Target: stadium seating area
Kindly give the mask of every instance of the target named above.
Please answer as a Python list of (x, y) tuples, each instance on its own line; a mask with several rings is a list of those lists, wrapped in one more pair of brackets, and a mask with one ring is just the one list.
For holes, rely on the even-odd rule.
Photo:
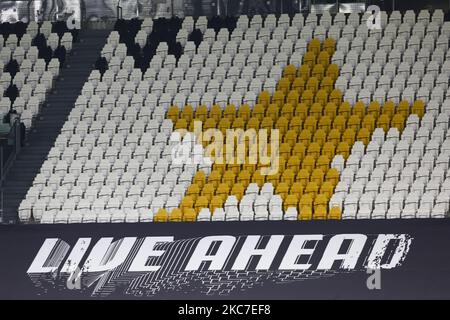
[[(417, 15), (414, 11), (382, 13), (381, 28), (368, 30), (366, 14), (309, 15), (224, 18), (198, 18), (119, 21), (110, 35), (92, 72), (40, 171), (19, 208), (21, 222), (54, 223), (275, 220), (421, 218), (442, 218), (448, 216), (450, 183), (448, 172), (450, 153), (448, 80), (450, 75), (450, 55), (449, 50), (450, 22), (444, 22), (443, 11), (421, 11)], [(224, 134), (230, 129), (266, 129), (277, 143), (261, 140), (247, 141), (243, 130), (239, 133), (238, 141), (245, 145), (260, 144), (264, 155), (273, 155), (270, 160), (280, 165), (277, 174), (264, 175), (267, 164), (235, 161), (222, 164), (205, 155), (209, 145), (204, 136), (208, 129), (215, 129)], [(193, 161), (178, 162), (172, 150), (186, 145)], [(213, 155), (226, 154), (227, 143)], [(199, 122), (202, 127), (198, 132), (193, 125)], [(27, 111), (31, 102), (24, 98)]]
[(72, 49), (73, 36), (64, 23), (53, 23), (49, 21), (45, 21), (39, 24), (33, 21), (28, 24), (20, 22), (12, 24), (5, 23), (0, 26), (0, 68), (0, 80), (2, 95), (0, 102), (0, 112), (2, 131), (7, 132), (12, 122), (11, 115), (19, 116), (21, 121), (28, 130), (31, 126), (33, 119), (38, 113), (47, 93), (51, 90), (54, 81), (58, 76), (60, 67), (64, 64), (66, 54)]

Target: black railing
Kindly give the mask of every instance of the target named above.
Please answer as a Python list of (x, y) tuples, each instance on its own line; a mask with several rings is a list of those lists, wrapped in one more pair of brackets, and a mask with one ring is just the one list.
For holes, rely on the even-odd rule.
[(123, 15), (123, 9), (121, 5), (120, 4), (120, 0), (119, 0), (116, 8), (117, 10), (117, 19), (122, 19)]
[(22, 132), (20, 120), (16, 118), (12, 125), (10, 132), (6, 135), (0, 137), (0, 140), (3, 140), (0, 146), (0, 223), (4, 223), (3, 214), (3, 184), (8, 171), (14, 162), (17, 156), (21, 149), (22, 145)]

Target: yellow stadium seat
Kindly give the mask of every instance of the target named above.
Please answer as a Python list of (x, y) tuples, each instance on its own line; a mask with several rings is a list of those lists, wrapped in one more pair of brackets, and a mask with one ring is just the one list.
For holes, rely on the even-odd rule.
[(323, 48), (328, 52), (329, 56), (332, 56), (334, 53), (336, 44), (336, 40), (332, 38), (326, 38), (324, 41)]
[(291, 148), (296, 144), (297, 140), (297, 136), (298, 136), (296, 131), (294, 130), (288, 130), (284, 136), (284, 142), (289, 144), (290, 148)]
[(320, 86), (320, 88), (326, 91), (328, 95), (329, 94), (330, 94), (333, 89), (334, 82), (331, 76), (325, 76), (322, 80)]
[(373, 132), (373, 131), (375, 128), (375, 119), (373, 115), (371, 114), (367, 114), (364, 118), (362, 122), (362, 127), (367, 129), (369, 132)]
[(308, 112), (308, 106), (304, 103), (300, 103), (296, 106), (295, 111), (295, 116), (299, 116), (302, 120), (305, 120), (307, 116)]
[(279, 156), (285, 159), (288, 159), (290, 157), (291, 151), (291, 146), (287, 143), (282, 143), (279, 148)]
[(246, 129), (252, 129), (259, 130), (259, 126), (260, 126), (259, 120), (255, 117), (252, 117), (248, 120)]
[(307, 64), (302, 64), (298, 70), (298, 74), (297, 72), (298, 77), (302, 78), (305, 82), (309, 79), (311, 72), (311, 67)]
[(196, 184), (191, 184), (188, 188), (186, 192), (186, 195), (191, 197), (194, 201), (196, 200), (200, 193), (200, 187)]
[[(291, 186), (290, 190), (290, 194), (296, 195), (297, 199), (300, 199), (303, 194), (303, 190), (304, 188), (301, 182), (297, 181), (295, 181)], [(298, 200), (297, 201), (298, 203)]]
[(380, 105), (378, 101), (371, 101), (369, 105), (367, 110), (367, 114), (371, 114), (374, 118), (375, 119), (377, 119), (379, 117), (380, 113)]
[(395, 113), (400, 114), (406, 119), (409, 116), (410, 112), (410, 105), (408, 101), (404, 100), (401, 100), (398, 105)]
[(316, 162), (316, 168), (320, 170), (322, 170), (323, 173), (326, 173), (330, 165), (330, 158), (328, 155), (324, 155), (322, 150), (322, 155), (320, 156), (319, 157)]
[(297, 70), (295, 66), (291, 64), (290, 64), (285, 67), (283, 72), (283, 76), (289, 79), (290, 82), (294, 81), (296, 74)]
[(366, 128), (363, 127), (358, 131), (357, 138), (358, 141), (361, 141), (367, 146), (369, 142), (370, 138), (370, 131)]
[(309, 116), (305, 119), (304, 123), (303, 128), (304, 126), (304, 130), (308, 130), (313, 134), (315, 131), (317, 127), (317, 119), (313, 116)]
[(216, 170), (212, 170), (208, 177), (208, 183), (209, 183), (213, 184), (216, 188), (218, 186), (222, 178), (222, 175), (220, 171)]
[(216, 128), (216, 122), (214, 118), (207, 118), (203, 126), (203, 127), (205, 131), (209, 129), (213, 129)]
[(405, 117), (400, 113), (396, 113), (393, 117), (391, 123), (391, 127), (395, 127), (396, 128), (401, 132), (403, 131), (405, 123)]
[(226, 133), (226, 130), (231, 128), (231, 124), (230, 120), (226, 118), (222, 118), (219, 122), (218, 124), (218, 128), (222, 133), (225, 137)]
[(327, 209), (326, 205), (318, 205), (320, 206), (316, 206), (314, 210), (314, 214), (313, 219), (316, 220), (323, 220), (327, 219)]
[[(326, 69), (328, 66), (330, 62), (330, 55), (327, 51), (323, 50), (325, 51), (321, 51), (318, 56), (317, 61), (318, 64), (323, 66), (323, 68)], [(323, 73), (325, 73), (325, 71), (324, 69)]]
[(299, 170), (301, 165), (301, 161), (299, 157), (295, 155), (294, 155), (290, 157), (287, 162), (287, 169), (293, 170), (294, 174), (297, 174)]
[(174, 222), (181, 222), (183, 219), (183, 215), (181, 210), (177, 208), (176, 208), (172, 210), (169, 217), (169, 221)]
[(279, 195), (280, 195), (283, 200), (284, 201), (289, 191), (289, 185), (287, 183), (283, 182), (279, 182), (276, 187), (275, 193)]
[(335, 154), (335, 150), (337, 143), (332, 143), (334, 142), (326, 141), (322, 148), (322, 154), (323, 156), (327, 156), (330, 160), (331, 159), (333, 158)]
[(297, 208), (298, 204), (298, 198), (296, 195), (292, 194), (288, 194), (285, 198), (283, 203), (283, 207), (285, 211), (290, 207), (292, 207)]
[(386, 133), (389, 129), (390, 125), (390, 119), (388, 115), (386, 114), (382, 114), (378, 117), (377, 126), (377, 127), (382, 128)]
[(207, 208), (210, 206), (208, 205), (209, 201), (208, 198), (205, 196), (199, 196), (196, 201), (195, 203), (195, 207), (194, 207), (197, 214), (199, 213), (202, 208)]
[(326, 74), (326, 76), (330, 76), (328, 77), (332, 78), (333, 82), (338, 78), (339, 74), (339, 67), (335, 64), (330, 64), (327, 69)]
[(207, 106), (203, 105), (200, 105), (195, 111), (195, 117), (204, 122), (208, 116), (208, 110)]
[(330, 117), (325, 115), (325, 116), (320, 117), (318, 125), (318, 130), (322, 130), (327, 135), (331, 128), (332, 122), (330, 118)]
[(221, 174), (222, 176), (226, 169), (226, 164), (224, 163), (219, 163), (215, 162), (213, 165), (213, 171), (217, 171), (220, 175), (219, 176), (221, 179)]
[(325, 106), (328, 102), (328, 92), (324, 89), (319, 89), (316, 94), (315, 99), (314, 101), (321, 104), (323, 106)]
[(313, 200), (317, 194), (319, 190), (319, 186), (314, 182), (310, 181), (306, 186), (304, 190), (304, 194), (306, 195), (310, 195)]
[(215, 212), (213, 211), (217, 208), (222, 208), (224, 203), (221, 196), (215, 195), (217, 196), (212, 197), (209, 208), (210, 210), (210, 212)]
[(280, 132), (281, 135), (283, 135), (287, 132), (289, 124), (289, 121), (284, 117), (280, 117), (276, 123), (276, 127)]
[(258, 121), (261, 121), (263, 118), (265, 114), (265, 107), (261, 104), (256, 104), (253, 108), (252, 112), (251, 113), (251, 117), (258, 119)]
[(312, 142), (308, 147), (307, 151), (307, 155), (312, 156), (316, 161), (320, 155), (321, 149), (320, 145), (316, 142)]
[(245, 170), (240, 171), (237, 178), (237, 182), (241, 184), (246, 188), (247, 188), (251, 180), (251, 176), (249, 172)]
[(335, 104), (336, 105), (340, 105), (342, 102), (342, 96), (343, 96), (341, 91), (337, 89), (335, 89), (331, 91), (329, 98), (329, 102), (331, 102)]
[(216, 123), (218, 123), (222, 117), (222, 108), (220, 107), (221, 106), (216, 104), (212, 106), (209, 112), (209, 118), (213, 118), (214, 119)]
[(336, 186), (339, 180), (339, 171), (335, 168), (330, 168), (326, 174), (326, 178), (325, 179), (333, 184), (333, 186)]
[(238, 129), (239, 128), (243, 129), (245, 128), (245, 124), (243, 119), (239, 117), (235, 118), (232, 124), (232, 128), (234, 129)]
[(321, 45), (321, 43), (319, 39), (317, 38), (313, 38), (308, 44), (308, 51), (311, 51), (315, 54), (313, 55), (318, 55), (320, 51)]
[(218, 186), (216, 191), (215, 194), (216, 195), (221, 197), (223, 201), (225, 201), (227, 197), (230, 193), (230, 189), (228, 185), (229, 184), (224, 183), (220, 183)]
[[(276, 91), (275, 91), (272, 97), (272, 99), (271, 103), (275, 103), (276, 104), (281, 108), (283, 105), (285, 101), (285, 95), (283, 91), (279, 90), (278, 90)], [(265, 107), (267, 107), (266, 105)]]
[(238, 183), (234, 184), (231, 190), (231, 194), (236, 196), (236, 198), (240, 201), (244, 194), (245, 190), (244, 186), (242, 184)]
[(390, 117), (392, 117), (395, 112), (395, 105), (393, 101), (386, 101), (383, 106), (382, 108), (382, 112), (383, 114), (387, 114)]
[(291, 104), (294, 108), (296, 107), (299, 101), (300, 95), (298, 94), (300, 93), (295, 90), (292, 90), (288, 92), (287, 99), (286, 98), (287, 103)]
[(197, 213), (195, 209), (191, 208), (186, 208), (183, 212), (182, 221), (187, 222), (193, 222), (197, 220)]
[(247, 122), (250, 117), (251, 111), (249, 105), (245, 104), (239, 107), (238, 116), (244, 120), (244, 122)]
[(182, 110), (181, 114), (181, 118), (183, 118), (189, 123), (190, 123), (194, 116), (194, 110), (191, 105), (186, 105)]
[(298, 216), (298, 219), (301, 220), (312, 220), (313, 213), (312, 208), (311, 206), (304, 206), (300, 208), (300, 212)]
[(317, 121), (321, 117), (323, 109), (323, 108), (322, 104), (318, 103), (313, 103), (311, 107), (310, 108), (309, 115), (314, 117)]
[(300, 169), (297, 175), (297, 179), (296, 181), (301, 184), (304, 189), (309, 181), (310, 177), (310, 173), (307, 169), (301, 168), (303, 169)]
[(305, 192), (299, 201), (299, 208), (301, 211), (302, 207), (308, 207), (312, 208), (313, 204), (313, 198), (311, 194), (307, 194)]
[(173, 124), (174, 122), (175, 124), (179, 117), (179, 110), (177, 106), (172, 106), (168, 108), (167, 115), (166, 117), (171, 120), (172, 120)]
[(265, 113), (266, 117), (270, 117), (275, 123), (278, 119), (279, 115), (279, 108), (277, 104), (270, 104), (267, 109)]
[(293, 130), (297, 132), (297, 134), (300, 133), (300, 132), (303, 127), (303, 122), (300, 116), (295, 116), (290, 120), (289, 125), (289, 129)]
[(269, 136), (270, 136), (271, 130), (273, 127), (273, 121), (271, 117), (264, 117), (262, 120), (261, 125), (261, 129), (263, 129), (267, 130)]
[(222, 182), (228, 184), (231, 189), (233, 185), (235, 183), (235, 179), (236, 179), (235, 175), (232, 171), (228, 170), (227, 170), (222, 177)]
[(363, 119), (366, 113), (366, 105), (361, 101), (357, 101), (359, 102), (356, 102), (352, 109), (352, 115), (356, 115), (357, 116), (361, 119)]
[(192, 197), (188, 196), (185, 196), (182, 200), (181, 205), (180, 203), (180, 207), (183, 211), (186, 208), (193, 208), (195, 201)]
[(204, 171), (200, 170), (201, 171), (197, 171), (193, 179), (193, 183), (198, 185), (200, 189), (201, 189), (206, 182), (206, 177)]
[(313, 170), (311, 174), (310, 181), (316, 183), (320, 187), (324, 179), (324, 174), (322, 170), (318, 168), (317, 168)]
[(311, 75), (312, 75), (312, 77), (316, 78), (319, 82), (322, 81), (322, 80), (324, 76), (325, 70), (323, 65), (318, 63), (313, 67)]
[[(207, 197), (208, 201), (210, 201), (212, 197), (215, 193), (215, 189), (217, 188), (218, 184), (216, 185), (212, 183), (207, 183), (207, 185), (206, 183), (202, 189), (201, 194), (201, 196)], [(198, 200), (198, 196), (197, 199), (195, 200)]]
[(234, 121), (234, 120), (236, 116), (236, 107), (233, 105), (227, 105), (224, 111), (224, 117), (228, 119), (230, 122)]
[(169, 215), (165, 208), (160, 208), (157, 212), (153, 219), (155, 223), (156, 222), (167, 222), (169, 218)]
[(312, 137), (312, 135), (311, 131), (307, 129), (303, 129), (298, 137), (298, 141), (302, 143), (306, 148), (308, 147)]
[(351, 113), (351, 106), (349, 102), (345, 101), (340, 104), (338, 111), (338, 115), (340, 115), (344, 117), (346, 119), (348, 119)]
[(319, 79), (313, 76), (312, 76), (307, 80), (305, 88), (306, 90), (310, 90), (313, 94), (317, 92), (319, 87)]
[(318, 143), (321, 148), (325, 142), (327, 138), (327, 136), (326, 132), (322, 129), (318, 129), (314, 134), (313, 138), (313, 142), (314, 142)]
[(175, 125), (175, 130), (187, 129), (188, 128), (188, 124), (186, 120), (186, 119), (181, 118), (179, 119), (178, 119)]
[(283, 105), (281, 111), (281, 115), (287, 119), (289, 121), (291, 120), (294, 114), (294, 109), (293, 105), (287, 103)]
[(300, 96), (303, 92), (305, 87), (305, 78), (304, 78), (300, 76), (298, 77), (296, 77), (292, 85), (292, 89), (297, 91)]
[(349, 144), (346, 142), (342, 142), (338, 144), (336, 151), (337, 154), (341, 154), (344, 158), (345, 159), (347, 159), (349, 155), (350, 149)]
[(332, 128), (337, 130), (342, 133), (345, 129), (346, 125), (346, 120), (344, 116), (340, 115), (339, 115), (337, 116), (336, 116), (333, 122)]
[(303, 60), (303, 64), (308, 66), (311, 70), (312, 69), (316, 62), (316, 56), (315, 52), (311, 51), (307, 51), (304, 55)]
[(290, 80), (286, 77), (280, 78), (277, 84), (277, 90), (281, 91), (282, 92), (286, 95), (290, 90), (290, 86), (291, 86)]
[(340, 220), (341, 218), (341, 209), (338, 207), (332, 207), (329, 212), (328, 217), (328, 219)]
[(309, 155), (306, 155), (303, 160), (302, 163), (302, 169), (307, 169), (310, 174), (312, 171), (315, 167), (315, 158)]
[(269, 105), (270, 101), (270, 93), (267, 91), (262, 91), (259, 95), (258, 100), (258, 104), (262, 104), (265, 108), (266, 107)]
[(282, 175), (281, 180), (283, 182), (287, 184), (288, 184), (288, 186), (292, 185), (295, 179), (295, 172), (291, 169), (285, 169)]
[(353, 144), (355, 140), (355, 130), (349, 128), (345, 130), (342, 136), (342, 141), (347, 143), (349, 146), (353, 145)]
[(421, 100), (415, 100), (412, 107), (412, 113), (414, 114), (416, 114), (420, 117), (418, 118), (422, 118), (425, 112), (425, 105), (423, 101)]
[(301, 161), (302, 161), (306, 153), (306, 148), (305, 144), (301, 143), (302, 142), (297, 142), (294, 147), (292, 151), (292, 155), (298, 156)]
[(337, 107), (335, 103), (331, 102), (330, 102), (328, 103), (327, 103), (324, 109), (324, 116), (327, 116), (332, 120), (336, 117), (337, 113)]
[(334, 191), (334, 186), (331, 182), (327, 181), (324, 181), (320, 188), (320, 193), (326, 195), (328, 199), (330, 199)]
[(339, 129), (333, 129), (328, 132), (328, 137), (327, 141), (333, 143), (336, 147), (338, 144), (341, 140), (341, 133)]

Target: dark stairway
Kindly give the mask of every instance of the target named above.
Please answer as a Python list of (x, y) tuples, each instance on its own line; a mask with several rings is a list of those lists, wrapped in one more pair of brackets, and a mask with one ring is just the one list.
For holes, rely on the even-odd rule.
[(26, 144), (22, 149), (16, 160), (8, 172), (3, 185), (3, 223), (13, 223), (18, 221), (17, 211), (20, 203), (28, 190), (58, 135), (73, 106), (76, 99), (81, 92), (82, 87), (94, 67), (95, 62), (99, 55), (111, 30), (85, 30), (80, 33), (80, 42), (74, 43), (71, 54), (67, 57), (65, 65), (54, 85), (53, 90), (48, 96), (28, 136)]

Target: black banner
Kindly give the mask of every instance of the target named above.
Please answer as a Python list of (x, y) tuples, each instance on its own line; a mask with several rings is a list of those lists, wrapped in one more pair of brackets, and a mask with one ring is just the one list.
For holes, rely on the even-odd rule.
[(450, 220), (380, 220), (373, 221), (247, 222), (105, 224), (63, 225), (20, 225), (0, 226), (0, 299), (60, 298), (65, 299), (242, 299), (389, 298), (450, 298)]

